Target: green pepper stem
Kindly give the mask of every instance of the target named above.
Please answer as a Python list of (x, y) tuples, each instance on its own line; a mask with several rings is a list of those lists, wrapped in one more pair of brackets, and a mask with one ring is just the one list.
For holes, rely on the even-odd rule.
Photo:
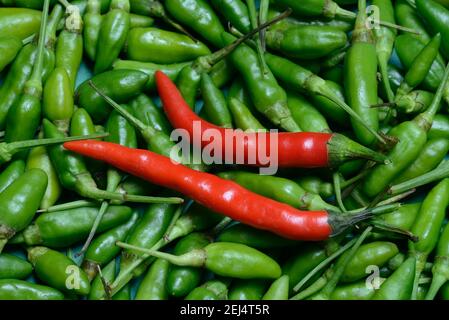
[(378, 58), (380, 74), (381, 74), (383, 86), (385, 90), (387, 96), (388, 102), (392, 103), (395, 100), (395, 96), (391, 87), (391, 86), (388, 75), (388, 62), (389, 58), (388, 56), (385, 60), (383, 57), (385, 55), (381, 55), (383, 56)]
[(354, 256), (361, 245), (371, 232), (373, 227), (369, 226), (364, 231), (358, 238), (355, 243), (350, 250), (347, 255), (343, 256), (342, 259), (338, 260), (336, 264), (331, 277), (323, 289), (321, 290), (320, 295), (321, 295), (327, 298), (335, 289), (346, 267), (351, 260)]
[(347, 212), (347, 209), (346, 209), (342, 200), (341, 189), (340, 180), (340, 176), (338, 172), (335, 172), (333, 175), (333, 180), (335, 196), (339, 207), (342, 212)]
[(41, 209), (36, 212), (41, 213), (47, 213), (60, 211), (72, 209), (75, 209), (83, 207), (95, 207), (99, 205), (99, 201), (85, 200), (77, 200), (75, 201), (66, 203), (52, 206), (46, 209)]
[(419, 285), (419, 280), (422, 273), (425, 267), (426, 262), (427, 260), (428, 254), (421, 252), (412, 252), (412, 255), (415, 256), (416, 260), (415, 269), (415, 277), (413, 283), (413, 289), (412, 293), (411, 300), (417, 300), (417, 297)]
[(132, 245), (118, 241), (116, 245), (122, 248), (127, 249), (138, 251), (149, 255), (158, 258), (166, 260), (171, 263), (178, 266), (182, 266), (201, 267), (205, 265), (206, 259), (206, 254), (204, 250), (193, 250), (185, 254), (178, 256), (155, 250), (151, 250), (144, 248)]
[[(146, 254), (136, 259), (125, 269), (120, 271), (117, 277), (111, 286), (111, 292), (112, 296), (122, 289), (128, 282), (132, 280), (133, 276), (133, 271), (144, 261), (148, 259), (151, 256)], [(180, 216), (183, 211), (183, 207), (179, 207), (175, 213), (163, 237), (157, 242), (152, 246), (150, 250), (158, 250), (177, 238), (189, 233), (190, 232), (186, 232), (182, 234), (178, 234), (177, 236), (171, 236), (173, 230)]]
[(149, 126), (145, 125), (144, 123), (129, 112), (127, 110), (112, 99), (101, 91), (93, 82), (92, 80), (89, 80), (88, 83), (103, 99), (119, 113), (128, 121), (130, 122), (132, 126), (136, 127), (141, 133), (146, 132), (154, 133), (154, 129)]
[(1, 254), (4, 247), (7, 243), (9, 241), (6, 239), (0, 239), (0, 254)]
[(325, 274), (320, 277), (317, 280), (304, 290), (298, 293), (289, 299), (290, 300), (302, 300), (318, 292), (323, 289), (326, 284), (328, 280), (328, 278)]
[[(262, 0), (260, 1), (259, 12), (259, 17), (258, 26), (268, 21), (268, 16), (270, 3), (269, 0)], [(267, 50), (266, 49), (266, 44), (265, 37), (266, 29), (260, 31), (259, 36), (263, 51)]]
[(104, 277), (100, 266), (98, 264), (97, 267), (97, 271), (103, 286), (103, 288), (105, 292), (106, 300), (111, 300), (111, 290), (110, 286)]
[(28, 140), (12, 142), (7, 144), (7, 147), (9, 151), (14, 153), (22, 149), (40, 146), (46, 146), (55, 144), (59, 144), (71, 141), (75, 141), (93, 139), (97, 139), (107, 137), (110, 133), (101, 133), (97, 134), (93, 134), (89, 135), (77, 136), (58, 138), (49, 138), (34, 140)]
[(58, 0), (58, 2), (64, 6), (66, 8), (72, 5), (66, 0)]
[(412, 189), (410, 190), (392, 197), (386, 199), (381, 201), (376, 205), (379, 206), (383, 206), (385, 205), (394, 203), (404, 199), (405, 198), (412, 194), (416, 191), (416, 189)]
[(440, 104), (444, 94), (449, 77), (449, 62), (446, 66), (445, 72), (442, 81), (439, 86), (430, 106), (426, 110), (426, 111), (420, 114), (413, 120), (421, 127), (426, 131), (430, 130), (431, 126), (432, 126), (433, 118), (440, 108)]
[(227, 217), (225, 217), (211, 230), (210, 234), (212, 235), (216, 235), (218, 234), (225, 228), (233, 221), (231, 218)]
[(444, 160), (438, 167), (431, 171), (427, 172), (427, 173), (409, 180), (393, 186), (388, 189), (388, 194), (395, 195), (399, 194), (404, 192), (427, 184), (436, 181), (449, 177), (449, 161)]
[(324, 260), (314, 268), (297, 284), (295, 286), (292, 290), (296, 292), (298, 291), (314, 276), (338, 257), (346, 251), (351, 247), (353, 246), (356, 241), (356, 239), (352, 239), (338, 250)]
[(43, 64), (44, 54), (45, 42), (47, 31), (47, 25), (48, 15), (50, 0), (45, 0), (43, 8), (40, 28), (36, 60), (31, 76), (28, 82), (36, 82), (40, 83), (41, 88), (42, 86), (42, 78)]
[[(264, 31), (262, 30), (259, 31), (259, 36), (256, 40), (256, 49), (259, 61), (260, 66), (260, 70), (261, 68), (263, 74), (266, 74), (267, 70), (268, 70), (267, 67), (264, 56), (264, 49), (262, 43), (262, 36), (261, 31)], [(246, 0), (247, 4), (249, 16), (251, 23), (251, 25), (253, 29), (259, 26), (256, 8), (254, 0)]]
[(58, 25), (63, 17), (64, 11), (63, 13), (63, 8), (61, 5), (57, 4), (53, 7), (53, 9), (49, 18), (47, 26), (47, 31), (45, 41), (45, 46), (51, 50), (53, 50), (55, 45), (56, 39), (56, 32), (58, 28)]
[(248, 33), (241, 37), (237, 39), (225, 47), (207, 56), (201, 57), (200, 56), (199, 61), (203, 61), (211, 67), (231, 53), (231, 52), (241, 44), (245, 42), (258, 33), (262, 30), (288, 17), (292, 13), (292, 9), (288, 9), (268, 22), (262, 24)]
[(335, 94), (331, 89), (324, 85), (323, 85), (318, 88), (316, 93), (325, 97), (330, 100), (341, 108), (353, 118), (367, 129), (372, 135), (376, 137), (377, 140), (383, 144), (387, 144), (386, 140), (370, 126), (350, 107)]
[(371, 224), (374, 228), (379, 229), (377, 230), (385, 231), (400, 235), (401, 236), (406, 238), (411, 241), (416, 242), (418, 239), (414, 234), (407, 230), (406, 230), (392, 226), (389, 225), (385, 223), (377, 221), (372, 221)]
[(25, 45), (30, 43), (33, 42), (36, 37), (36, 34), (32, 34), (32, 35), (22, 40), (22, 43), (25, 47)]

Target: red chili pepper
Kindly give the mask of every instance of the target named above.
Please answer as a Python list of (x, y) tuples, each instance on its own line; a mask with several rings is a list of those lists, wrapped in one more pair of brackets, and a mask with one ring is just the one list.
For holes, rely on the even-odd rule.
[[(386, 162), (386, 157), (351, 140), (340, 134), (334, 133), (287, 132), (275, 133), (265, 133), (261, 132), (245, 133), (243, 138), (238, 138), (237, 131), (216, 126), (198, 117), (190, 108), (173, 82), (163, 72), (157, 71), (156, 76), (157, 88), (166, 114), (173, 127), (186, 130), (189, 134), (194, 143), (200, 141), (203, 148), (213, 142), (214, 138), (218, 137), (221, 145), (221, 154), (223, 158), (232, 153), (232, 158), (235, 162), (239, 152), (243, 153), (243, 161), (237, 164), (261, 165), (266, 166), (267, 158), (272, 160), (273, 152), (271, 141), (277, 148), (277, 167), (299, 167), (303, 168), (320, 167), (335, 167), (347, 160), (361, 158), (382, 162)], [(208, 130), (215, 130), (216, 134), (210, 139)], [(200, 124), (200, 130), (195, 131), (193, 126)], [(255, 159), (250, 158), (249, 155), (254, 155)]]
[(168, 158), (146, 150), (134, 149), (111, 143), (91, 140), (64, 143), (64, 147), (77, 153), (103, 161), (128, 173), (139, 177), (150, 182), (182, 193), (204, 206), (216, 212), (257, 228), (271, 231), (284, 237), (299, 240), (325, 240), (362, 220), (372, 217), (373, 209), (356, 214), (344, 214), (325, 211), (302, 211), (287, 205), (256, 194), (231, 181), (222, 179), (212, 174), (197, 171), (175, 162)]

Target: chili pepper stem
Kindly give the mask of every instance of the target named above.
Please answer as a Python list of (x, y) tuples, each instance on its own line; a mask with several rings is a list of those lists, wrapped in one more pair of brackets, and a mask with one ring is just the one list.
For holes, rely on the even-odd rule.
[[(264, 75), (267, 71), (267, 67), (264, 56), (264, 50), (262, 44), (261, 38), (262, 38), (261, 34), (259, 31), (259, 36), (256, 41), (256, 49), (259, 60), (260, 67)], [(247, 0), (247, 6), (252, 28), (256, 28), (258, 25), (257, 21), (258, 21), (256, 9), (255, 2), (254, 0)]]
[(233, 50), (246, 41), (262, 30), (288, 17), (292, 12), (290, 8), (270, 21), (262, 24), (248, 33), (237, 39), (233, 42), (227, 46), (207, 56), (199, 57), (197, 62), (205, 67), (209, 66), (211, 67), (231, 53)]
[(392, 197), (391, 197), (379, 202), (379, 203), (376, 205), (381, 206), (394, 203), (399, 201), (407, 197), (412, 194), (416, 191), (416, 189), (412, 189), (410, 190), (405, 192)]
[(288, 300), (302, 300), (318, 292), (323, 289), (326, 284), (328, 280), (328, 278), (325, 272), (325, 274), (318, 278), (317, 280), (304, 290), (300, 292)]
[(0, 239), (0, 254), (1, 254), (4, 247), (8, 241), (7, 239)]
[(211, 230), (210, 234), (213, 235), (217, 235), (223, 230), (233, 221), (231, 218), (227, 217), (225, 217)]
[(419, 239), (409, 231), (388, 225), (380, 222), (375, 221), (371, 222), (371, 223), (373, 227), (380, 230), (394, 233), (405, 237), (409, 240), (415, 242)]
[(77, 177), (79, 184), (78, 191), (80, 195), (89, 198), (98, 199), (117, 200), (125, 202), (153, 203), (170, 203), (174, 204), (183, 203), (184, 200), (182, 198), (174, 197), (156, 197), (142, 196), (130, 195), (112, 192), (101, 190), (92, 185), (92, 181), (89, 175), (78, 175)]
[(322, 95), (322, 96), (327, 98), (336, 104), (362, 125), (374, 136), (375, 136), (378, 141), (383, 144), (387, 144), (386, 140), (381, 135), (368, 125), (365, 122), (352, 108), (343, 101), (334, 93), (328, 88), (322, 86), (317, 90), (317, 94)]
[(328, 152), (331, 166), (335, 166), (343, 161), (350, 159), (358, 159), (362, 158), (375, 161), (376, 162), (382, 162), (386, 164), (392, 163), (386, 156), (380, 153), (376, 152), (357, 143), (347, 138), (343, 135), (339, 134), (334, 134), (328, 143)]
[(416, 259), (415, 272), (415, 276), (413, 284), (413, 289), (411, 299), (413, 300), (417, 300), (418, 289), (419, 285), (419, 280), (422, 273), (425, 267), (426, 261), (428, 256), (429, 255), (421, 252), (413, 252), (412, 254), (414, 255)]
[(334, 190), (336, 199), (339, 207), (342, 212), (347, 212), (347, 211), (343, 203), (341, 194), (340, 177), (339, 173), (337, 172), (336, 171), (333, 175)]
[(36, 212), (39, 213), (46, 213), (60, 211), (79, 208), (82, 207), (89, 207), (98, 206), (99, 202), (98, 201), (86, 200), (77, 200), (75, 201), (66, 203), (52, 206), (48, 208), (44, 209), (40, 209)]
[(106, 300), (111, 300), (111, 290), (110, 286), (104, 277), (102, 273), (101, 268), (98, 264), (97, 267), (98, 274), (102, 283), (106, 296)]
[(430, 106), (428, 107), (426, 111), (420, 114), (413, 120), (422, 128), (427, 131), (431, 128), (434, 116), (439, 111), (441, 101), (449, 79), (449, 62), (446, 67), (442, 82), (441, 82), (435, 95)]
[(325, 286), (318, 295), (317, 298), (329, 299), (330, 295), (336, 287), (346, 267), (356, 253), (358, 249), (371, 232), (373, 227), (369, 226), (364, 231), (358, 238), (354, 245), (350, 250), (347, 256), (344, 257), (344, 259), (340, 260), (336, 263), (334, 271), (331, 277)]
[[(356, 241), (356, 239), (352, 239), (338, 250), (331, 255), (319, 264), (313, 269), (297, 284), (295, 286), (292, 290), (296, 292), (298, 291), (314, 276), (338, 257), (354, 245)], [(294, 295), (291, 299), (292, 300), (297, 300)], [(300, 292), (298, 295), (301, 294)]]
[(8, 143), (0, 143), (0, 164), (11, 160), (14, 154), (24, 149), (40, 146), (45, 146), (54, 144), (58, 144), (70, 141), (76, 141), (80, 140), (101, 138), (106, 136), (109, 134), (95, 134), (93, 135), (79, 136), (59, 138), (53, 138), (33, 140), (29, 140), (19, 141)]
[(125, 249), (129, 249), (141, 252), (149, 255), (158, 258), (164, 259), (175, 265), (182, 266), (203, 267), (205, 263), (207, 258), (206, 254), (204, 250), (193, 250), (185, 254), (178, 256), (159, 251), (146, 249), (141, 247), (136, 246), (127, 244), (119, 241), (115, 244), (118, 246)]
[(392, 195), (396, 195), (414, 188), (416, 188), (438, 180), (445, 178), (449, 176), (449, 161), (444, 161), (435, 169), (425, 174), (393, 186), (389, 188), (387, 192)]
[[(85, 242), (81, 250), (77, 253), (77, 257), (83, 255), (87, 250), (94, 237), (103, 217), (107, 210), (109, 206), (109, 201), (103, 201), (101, 205), (93, 225)], [(121, 180), (121, 177), (117, 170), (110, 168), (107, 173), (107, 186), (106, 191), (111, 192), (115, 192)]]
[[(111, 294), (112, 296), (124, 287), (128, 282), (132, 280), (133, 276), (133, 272), (139, 265), (151, 256), (146, 254), (141, 257), (134, 260), (131, 264), (127, 266), (126, 270), (121, 270), (117, 277), (114, 281), (111, 286)], [(167, 229), (166, 233), (164, 235), (159, 241), (154, 244), (150, 250), (158, 250), (167, 244), (176, 239), (188, 233), (189, 232), (173, 232), (176, 228), (176, 223), (178, 219), (182, 212), (182, 207), (180, 207), (175, 213), (170, 224)]]

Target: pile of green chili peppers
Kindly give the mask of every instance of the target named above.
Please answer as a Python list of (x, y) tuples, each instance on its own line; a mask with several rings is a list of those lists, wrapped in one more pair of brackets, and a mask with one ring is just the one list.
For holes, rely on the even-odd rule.
[[(73, 0), (0, 0), (0, 300), (59, 300), (63, 299), (116, 300), (302, 300), (306, 299), (359, 300), (449, 300), (449, 225), (446, 218), (449, 201), (449, 167), (446, 159), (449, 149), (449, 2), (441, 0), (372, 0), (368, 8), (365, 0)], [(361, 160), (348, 161), (338, 167), (321, 169), (281, 169), (273, 176), (258, 175), (256, 168), (209, 165), (190, 165), (194, 170), (207, 171), (225, 179), (232, 180), (251, 191), (302, 210), (325, 210), (345, 213), (386, 204), (401, 203), (392, 211), (323, 242), (298, 242), (228, 219), (188, 200), (100, 162), (79, 156), (45, 140), (90, 135), (132, 148), (146, 149), (167, 156), (175, 143), (169, 138), (173, 129), (157, 100), (155, 74), (160, 69), (176, 83), (184, 99), (203, 119), (223, 128), (266, 131), (273, 129), (294, 132), (338, 132), (370, 148), (384, 153), (390, 161), (379, 164)], [(292, 14), (260, 32), (234, 50), (226, 50), (234, 40), (290, 9)], [(116, 111), (89, 84), (88, 80), (121, 107)], [(199, 252), (208, 255), (203, 266), (188, 258)], [(355, 118), (341, 106), (347, 105), (360, 119)], [(155, 257), (140, 250), (160, 252)]]

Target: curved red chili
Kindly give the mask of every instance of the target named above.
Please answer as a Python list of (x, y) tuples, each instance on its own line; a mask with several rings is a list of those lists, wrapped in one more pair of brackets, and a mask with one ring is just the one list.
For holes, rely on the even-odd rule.
[[(304, 168), (337, 166), (341, 163), (350, 159), (361, 158), (382, 162), (386, 160), (385, 156), (369, 149), (337, 133), (286, 132), (276, 133), (257, 132), (245, 133), (235, 130), (218, 127), (198, 117), (187, 104), (173, 82), (162, 71), (156, 71), (156, 78), (157, 87), (166, 115), (174, 128), (183, 129), (187, 131), (194, 143), (201, 140), (201, 147), (205, 147), (211, 143), (215, 144), (214, 138), (220, 138), (221, 154), (223, 158), (231, 153), (235, 162), (239, 151), (244, 157), (238, 164), (267, 165), (267, 158), (272, 160), (273, 150), (270, 143), (277, 147), (277, 166), (282, 167), (299, 167)], [(213, 137), (209, 139), (213, 130), (215, 130)], [(254, 155), (255, 159), (250, 158), (249, 155)]]
[(231, 181), (222, 179), (214, 175), (191, 169), (168, 158), (146, 150), (134, 149), (111, 143), (93, 140), (64, 143), (64, 147), (77, 153), (103, 161), (126, 172), (158, 185), (181, 192), (190, 198), (208, 208), (236, 220), (260, 229), (268, 230), (287, 238), (299, 240), (324, 240), (342, 231), (353, 224), (371, 217), (372, 213), (368, 211), (357, 214), (336, 214), (326, 211), (302, 211), (287, 205), (256, 194)]

